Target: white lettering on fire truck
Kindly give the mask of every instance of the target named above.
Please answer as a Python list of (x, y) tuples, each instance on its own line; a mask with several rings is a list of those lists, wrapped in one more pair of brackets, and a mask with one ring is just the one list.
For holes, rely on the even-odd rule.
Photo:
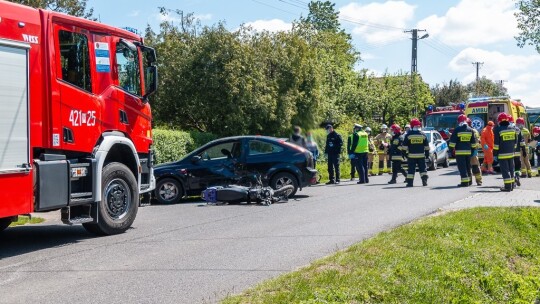
[(23, 38), (24, 41), (30, 43), (34, 44), (38, 44), (39, 43), (38, 41), (38, 37), (36, 36), (24, 34), (22, 34)]
[(71, 122), (72, 126), (76, 127), (83, 126), (93, 127), (96, 123), (96, 111), (87, 111), (75, 110), (71, 110), (69, 118), (69, 122)]

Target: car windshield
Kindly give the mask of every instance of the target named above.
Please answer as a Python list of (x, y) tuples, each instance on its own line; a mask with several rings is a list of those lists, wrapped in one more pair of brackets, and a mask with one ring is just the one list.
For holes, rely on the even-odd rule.
[(431, 114), (426, 116), (426, 127), (432, 127), (437, 130), (444, 129), (452, 129), (456, 127), (457, 123), (457, 117), (461, 114), (459, 113), (438, 113), (436, 114)]
[(430, 142), (431, 142), (431, 138), (432, 134), (431, 132), (426, 132), (425, 134), (427, 138), (427, 141)]

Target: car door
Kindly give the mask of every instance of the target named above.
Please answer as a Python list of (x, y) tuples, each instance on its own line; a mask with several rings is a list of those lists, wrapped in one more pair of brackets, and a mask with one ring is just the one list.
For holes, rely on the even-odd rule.
[(440, 163), (445, 160), (447, 154), (445, 150), (447, 144), (446, 143), (438, 132), (434, 132), (434, 138), (435, 150), (437, 157), (437, 161)]
[(286, 162), (284, 155), (286, 153), (286, 149), (276, 143), (274, 143), (260, 139), (250, 139), (247, 145), (246, 168), (248, 172), (256, 172), (262, 175), (264, 175), (269, 172), (272, 168), (281, 163)]
[[(198, 161), (194, 162), (189, 172), (189, 186), (190, 190), (202, 190), (212, 186), (225, 185), (233, 183), (238, 179), (237, 167), (242, 157), (242, 149), (241, 140), (229, 140), (231, 141), (220, 142), (205, 148), (195, 155)], [(222, 153), (227, 151), (230, 153)]]

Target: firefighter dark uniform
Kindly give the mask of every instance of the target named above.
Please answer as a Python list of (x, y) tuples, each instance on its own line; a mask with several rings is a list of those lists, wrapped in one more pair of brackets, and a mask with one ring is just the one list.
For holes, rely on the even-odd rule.
[(403, 154), (402, 146), (403, 138), (400, 132), (402, 130), (396, 125), (392, 125), (391, 129), (393, 136), (390, 143), (389, 152), (389, 156), (391, 160), (392, 164), (391, 166), (392, 170), (392, 179), (387, 183), (391, 184), (395, 184), (397, 181), (397, 177), (399, 173), (403, 174), (406, 179), (407, 173), (402, 167), (402, 163), (404, 159)]
[(507, 192), (513, 190), (513, 185), (515, 181), (514, 176), (514, 156), (516, 148), (517, 136), (515, 129), (509, 126), (508, 117), (507, 113), (500, 113), (498, 119), (500, 125), (494, 129), (494, 158), (498, 160), (503, 179), (504, 187), (500, 190)]
[(455, 128), (454, 132), (453, 132), (449, 142), (449, 147), (454, 149), (456, 161), (461, 178), (461, 183), (457, 186), (462, 187), (467, 187), (472, 184), (471, 175), (471, 157), (472, 153), (477, 147), (477, 142), (475, 133), (466, 123), (466, 119), (465, 115), (459, 115), (458, 120), (459, 126)]
[(408, 160), (407, 162), (408, 166), (407, 179), (407, 187), (412, 187), (417, 166), (418, 167), (423, 186), (427, 186), (427, 182), (428, 178), (426, 164), (426, 159), (429, 155), (429, 144), (426, 135), (416, 128), (422, 127), (420, 121), (414, 118), (411, 122), (412, 129), (405, 135), (402, 148), (407, 155)]

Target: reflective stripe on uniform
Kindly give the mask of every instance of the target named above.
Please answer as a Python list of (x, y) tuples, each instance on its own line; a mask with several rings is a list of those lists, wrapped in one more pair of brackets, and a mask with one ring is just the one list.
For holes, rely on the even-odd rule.
[(425, 154), (423, 153), (410, 153), (409, 155), (408, 153), (408, 158), (412, 158), (416, 159), (421, 158), (425, 158)]
[(412, 179), (410, 180), (414, 179), (414, 174), (408, 174), (406, 178), (408, 179)]
[(515, 179), (513, 178), (506, 178), (508, 179), (504, 179), (504, 184), (511, 184), (515, 182)]
[(455, 153), (455, 155), (466, 156), (471, 155), (471, 150), (456, 150)]
[(493, 148), (495, 150), (499, 150), (499, 145), (494, 145)]
[(403, 159), (403, 157), (402, 156), (398, 156), (394, 155), (391, 159), (395, 161), (402, 161)]
[(504, 154), (500, 154), (498, 155), (498, 159), (509, 159), (514, 158), (514, 153), (502, 153)]
[(466, 183), (471, 182), (471, 178), (467, 177), (468, 178), (461, 178), (461, 182), (464, 183)]

